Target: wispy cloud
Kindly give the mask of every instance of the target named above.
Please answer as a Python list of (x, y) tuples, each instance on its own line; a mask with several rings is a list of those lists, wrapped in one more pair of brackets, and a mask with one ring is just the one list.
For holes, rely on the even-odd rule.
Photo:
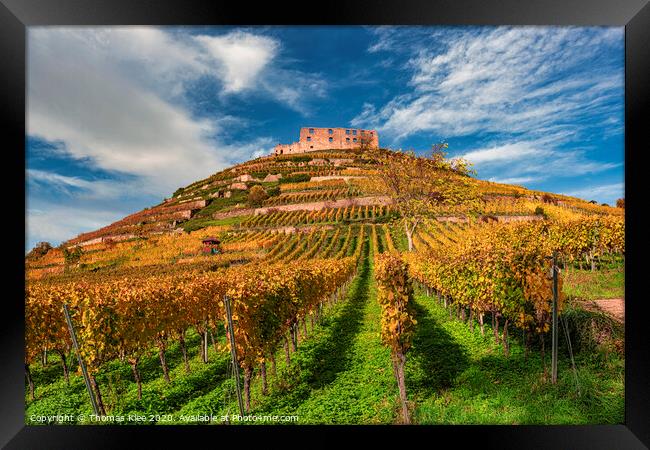
[(623, 111), (623, 60), (614, 60), (606, 50), (618, 49), (622, 59), (623, 32), (621, 28), (535, 27), (428, 28), (404, 29), (398, 27), (385, 27), (374, 32), (376, 38), (369, 48), (370, 53), (409, 51), (404, 69), (410, 76), (407, 88), (382, 105), (368, 103), (352, 122), (356, 126), (377, 128), (388, 145), (397, 145), (410, 136), (424, 133), (444, 138), (469, 137), (476, 143), (483, 141), (484, 145), (471, 144), (459, 153), (474, 163), (480, 174), (501, 180), (516, 179), (531, 181), (556, 176), (569, 176), (597, 172), (620, 166), (622, 164), (591, 160), (588, 143), (595, 137), (602, 139), (621, 135)]
[(81, 230), (93, 230), (120, 219), (129, 213), (129, 211), (116, 209), (109, 211), (102, 209), (92, 209), (87, 206), (77, 207), (73, 205), (39, 204), (34, 207), (29, 207), (26, 211), (26, 251), (32, 248), (38, 241), (47, 241), (56, 245), (74, 236)]
[(49, 191), (55, 190), (67, 196), (83, 199), (94, 199), (99, 198), (107, 200), (119, 198), (120, 196), (127, 195), (131, 192), (134, 187), (132, 183), (122, 181), (110, 180), (89, 180), (74, 176), (65, 176), (54, 172), (32, 169), (28, 169), (26, 174), (27, 182), (34, 187), (41, 187)]
[(534, 181), (538, 181), (540, 178), (529, 176), (531, 177), (521, 177), (501, 178), (497, 178), (491, 177), (488, 181), (505, 184), (520, 184), (529, 183)]
[(618, 183), (611, 183), (602, 185), (598, 184), (575, 190), (563, 193), (565, 195), (581, 198), (587, 200), (598, 199), (611, 205), (614, 205), (616, 199), (624, 197), (625, 187), (623, 182)]
[(552, 177), (571, 177), (597, 173), (622, 166), (622, 163), (607, 162), (590, 160), (585, 150), (576, 149), (568, 150), (561, 150), (553, 148), (546, 139), (526, 141), (516, 141), (490, 147), (474, 149), (458, 156), (469, 161), (476, 167), (480, 167), (481, 171), (488, 176), (491, 181), (520, 184), (546, 180)]
[(409, 52), (414, 48), (419, 48), (422, 44), (423, 40), (431, 37), (432, 27), (408, 26), (398, 26), (386, 25), (375, 27), (367, 27), (368, 32), (374, 37), (374, 40), (367, 49), (367, 52), (372, 54)]
[[(583, 128), (596, 129), (600, 122), (612, 117), (612, 103), (622, 96), (622, 71), (605, 64), (597, 70), (582, 71), (580, 66), (596, 61), (604, 46), (622, 46), (622, 29), (601, 30), (560, 27), (551, 29), (547, 27), (486, 28), (456, 31), (445, 37), (442, 31), (430, 31), (428, 38), (422, 41), (412, 49), (412, 55), (405, 66), (412, 73), (409, 84), (412, 89), (394, 98), (383, 106), (365, 109), (354, 121), (355, 125), (369, 124), (397, 140), (421, 131), (439, 133), (445, 136), (460, 136), (478, 132), (530, 133), (553, 124), (572, 123), (585, 115), (599, 118), (598, 123), (591, 123)], [(391, 47), (409, 31), (390, 28), (378, 33), (378, 41), (369, 48), (373, 51)]]
[(475, 164), (482, 163), (498, 163), (511, 162), (517, 160), (526, 159), (543, 154), (544, 150), (535, 146), (529, 142), (518, 142), (494, 147), (474, 150), (464, 154), (462, 157)]

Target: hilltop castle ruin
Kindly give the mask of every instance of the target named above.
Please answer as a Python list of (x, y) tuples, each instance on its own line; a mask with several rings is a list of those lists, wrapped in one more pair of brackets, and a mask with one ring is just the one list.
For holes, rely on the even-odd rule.
[(328, 149), (353, 149), (365, 146), (368, 148), (379, 148), (378, 135), (375, 130), (366, 130), (350, 128), (325, 128), (303, 127), (300, 131), (299, 141), (291, 144), (277, 144), (274, 150), (275, 155), (303, 153), (313, 151)]

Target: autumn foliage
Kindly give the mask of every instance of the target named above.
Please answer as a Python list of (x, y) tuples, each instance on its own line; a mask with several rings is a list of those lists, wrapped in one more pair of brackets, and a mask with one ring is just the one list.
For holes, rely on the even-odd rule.
[(355, 273), (358, 251), (354, 256), (340, 259), (313, 259), (297, 262), (273, 264), (249, 264), (244, 266), (212, 270), (206, 265), (168, 270), (148, 268), (136, 269), (111, 276), (69, 278), (28, 282), (26, 289), (26, 368), (43, 349), (70, 349), (70, 339), (63, 312), (63, 304), (68, 302), (80, 345), (80, 353), (92, 377), (107, 362), (118, 357), (127, 358), (132, 365), (135, 379), (140, 384), (137, 364), (143, 352), (154, 346), (158, 348), (165, 378), (169, 379), (164, 353), (169, 339), (182, 339), (187, 329), (193, 327), (200, 333), (225, 322), (223, 296), (227, 295), (232, 299), (235, 339), (240, 363), (248, 373), (248, 380), (253, 367), (274, 348), (290, 326), (315, 310), (321, 300), (331, 294)]
[(411, 346), (416, 322), (414, 318), (413, 303), (413, 289), (409, 275), (408, 265), (398, 256), (392, 252), (376, 255), (375, 262), (375, 277), (377, 281), (378, 289), (377, 298), (382, 310), (381, 329), (382, 342), (390, 348), (394, 372), (398, 385), (402, 406), (404, 423), (410, 423), (407, 402), (404, 370), (406, 359), (406, 354)]

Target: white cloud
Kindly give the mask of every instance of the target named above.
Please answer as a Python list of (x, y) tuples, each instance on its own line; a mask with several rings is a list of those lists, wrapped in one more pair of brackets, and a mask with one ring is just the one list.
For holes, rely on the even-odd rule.
[(224, 84), (224, 93), (235, 93), (253, 87), (261, 71), (268, 65), (278, 52), (279, 44), (276, 40), (266, 36), (257, 35), (240, 31), (236, 31), (220, 36), (198, 36), (194, 39), (203, 46), (219, 63), (219, 76)]
[(532, 177), (522, 177), (500, 178), (496, 178), (492, 177), (487, 181), (504, 184), (523, 184), (532, 182), (540, 180), (539, 178), (530, 176)]
[(579, 189), (564, 193), (564, 195), (580, 198), (587, 200), (596, 200), (602, 203), (604, 202), (614, 206), (616, 199), (625, 197), (625, 187), (623, 182), (619, 183), (613, 183), (601, 185), (594, 185)]
[[(215, 144), (206, 138), (218, 131), (214, 123), (193, 118), (187, 110), (161, 96), (160, 92), (181, 81), (168, 72), (169, 78), (156, 76), (159, 69), (147, 59), (130, 59), (131, 55), (163, 52), (158, 46), (165, 46), (178, 61), (179, 66), (173, 66), (168, 59), (165, 64), (173, 71), (182, 72), (181, 67), (196, 68), (192, 64), (185, 66), (185, 59), (177, 55), (182, 51), (161, 33), (131, 28), (103, 30), (96, 32), (91, 29), (60, 29), (37, 28), (29, 30), (28, 91), (27, 129), (29, 135), (39, 137), (49, 141), (62, 141), (64, 152), (75, 159), (86, 160), (99, 169), (144, 177), (148, 192), (164, 192), (202, 176), (206, 176), (226, 164), (228, 158), (215, 149)], [(121, 52), (129, 44), (134, 48)], [(130, 75), (136, 72), (140, 73), (136, 78)], [(145, 35), (149, 39), (138, 39)]]
[(56, 190), (66, 195), (84, 199), (92, 199), (96, 198), (107, 199), (114, 199), (129, 194), (133, 187), (133, 183), (121, 182), (117, 182), (114, 180), (88, 180), (77, 177), (64, 176), (53, 172), (33, 169), (27, 169), (26, 176), (28, 183), (42, 186), (48, 190)]
[(55, 204), (50, 204), (26, 209), (26, 251), (30, 250), (37, 242), (44, 241), (49, 242), (55, 246), (85, 230), (92, 230), (100, 228), (125, 216), (130, 212), (116, 210), (110, 211)]
[(244, 145), (236, 145), (224, 146), (225, 150), (229, 152), (233, 155), (237, 155), (237, 160), (247, 160), (263, 156), (269, 155), (272, 153), (275, 142), (272, 138), (265, 137), (256, 139), (253, 141)]
[(212, 69), (210, 73), (218, 77), (223, 84), (222, 97), (237, 94), (256, 94), (266, 96), (306, 116), (310, 116), (314, 108), (307, 105), (314, 99), (323, 99), (326, 94), (327, 84), (321, 75), (284, 67), (297, 63), (292, 60), (284, 60), (281, 56), (282, 47), (280, 41), (272, 37), (239, 30), (235, 30), (225, 35), (215, 36), (202, 35), (193, 37), (193, 41), (200, 47), (194, 50), (203, 53), (199, 59)]
[[(527, 133), (536, 137), (542, 136), (537, 130), (560, 124), (573, 123), (586, 115), (604, 120), (612, 115), (612, 101), (621, 100), (618, 112), (622, 114), (623, 71), (606, 60), (598, 70), (581, 71), (583, 66), (599, 58), (604, 46), (623, 45), (623, 29), (584, 29), (572, 27), (485, 27), (478, 30), (446, 30), (429, 29), (429, 36), (423, 36), (423, 29), (417, 28), (414, 33), (420, 41), (412, 45), (403, 47), (411, 49), (411, 55), (405, 67), (412, 72), (409, 84), (412, 90), (399, 95), (380, 107), (368, 106), (353, 120), (353, 125), (374, 127), (394, 142), (419, 132), (431, 132), (450, 137), (481, 133)], [(412, 42), (409, 30), (389, 28), (376, 32), (377, 39), (369, 51), (399, 48), (399, 42)], [(581, 130), (606, 132), (608, 124), (595, 122), (583, 125)]]
[(255, 159), (260, 157), (269, 155), (270, 153), (271, 152), (267, 149), (259, 149), (255, 151), (254, 151), (251, 156), (251, 159)]
[(395, 27), (387, 26), (380, 26), (382, 27), (371, 28), (369, 31), (376, 37), (375, 42), (368, 47), (367, 51), (370, 53), (375, 53), (390, 50), (393, 45), (393, 39), (396, 29)]
[(543, 149), (538, 148), (529, 142), (517, 142), (484, 149), (477, 149), (464, 154), (462, 157), (475, 164), (482, 163), (504, 163), (540, 155), (544, 153)]
[(480, 169), (481, 174), (488, 177), (490, 181), (519, 184), (545, 180), (551, 177), (570, 177), (598, 173), (621, 166), (623, 164), (589, 160), (585, 150), (559, 150), (553, 147), (554, 138), (541, 138), (537, 140), (523, 141), (515, 141), (500, 145), (470, 150), (456, 157), (465, 159)]
[[(309, 75), (303, 74), (295, 70), (285, 69), (277, 69), (272, 71), (262, 80), (261, 85), (272, 97), (296, 111), (307, 117), (312, 116), (317, 109), (310, 104), (314, 98), (323, 100), (326, 96), (328, 84), (318, 75)], [(289, 84), (286, 80), (290, 80)]]

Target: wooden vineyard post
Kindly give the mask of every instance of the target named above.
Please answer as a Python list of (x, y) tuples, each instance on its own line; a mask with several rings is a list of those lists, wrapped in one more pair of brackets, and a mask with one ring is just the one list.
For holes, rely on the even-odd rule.
[(224, 296), (224, 301), (228, 324), (228, 331), (230, 343), (232, 361), (235, 375), (235, 384), (239, 408), (241, 416), (244, 416), (244, 409), (242, 395), (240, 387), (240, 380), (239, 367), (235, 343), (234, 332), (230, 302), (228, 296)]
[(96, 400), (91, 387), (89, 376), (87, 370), (80, 353), (79, 348), (74, 329), (69, 312), (68, 308), (67, 303), (64, 303), (63, 307), (66, 320), (69, 330), (74, 348), (78, 358), (78, 361), (82, 371), (85, 383), (95, 415), (100, 416), (100, 414)]
[(552, 315), (552, 383), (556, 385), (557, 381), (558, 355), (558, 285), (557, 262), (557, 256), (554, 251), (552, 260), (553, 292)]
[(203, 343), (204, 347), (204, 363), (208, 363), (208, 325), (206, 321), (205, 327)]

